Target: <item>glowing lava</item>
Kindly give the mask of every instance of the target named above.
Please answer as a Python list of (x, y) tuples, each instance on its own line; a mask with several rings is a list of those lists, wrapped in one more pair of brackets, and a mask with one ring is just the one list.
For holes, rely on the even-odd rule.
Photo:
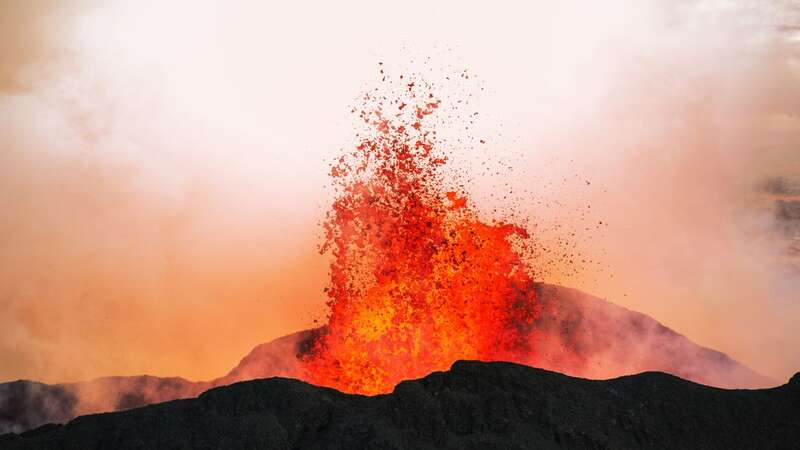
[(533, 324), (538, 313), (531, 275), (520, 254), (528, 237), (526, 229), (506, 223), (485, 223), (479, 220), (462, 192), (445, 189), (441, 169), (448, 159), (437, 150), (435, 133), (425, 125), (442, 103), (428, 92), (418, 93), (419, 87), (410, 82), (401, 99), (383, 100), (366, 96), (360, 116), (370, 130), (351, 151), (339, 158), (330, 171), (339, 192), (325, 223), (326, 241), (322, 250), (332, 252), (331, 279), (327, 290), (330, 312), (327, 328), (303, 357), (303, 379), (351, 393), (373, 394), (388, 392), (400, 381), (448, 368), (456, 359), (501, 360), (530, 363), (533, 356)]

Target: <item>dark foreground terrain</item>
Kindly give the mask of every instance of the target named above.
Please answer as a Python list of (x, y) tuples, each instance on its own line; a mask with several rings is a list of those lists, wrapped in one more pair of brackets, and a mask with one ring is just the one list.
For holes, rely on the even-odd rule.
[(786, 385), (764, 390), (725, 390), (696, 384), (667, 374), (651, 372), (604, 381), (587, 380), (509, 363), (456, 362), (450, 370), (398, 385), (392, 394), (373, 397), (349, 395), (290, 379), (276, 378), (244, 382), (210, 390), (193, 399), (178, 400), (120, 412), (79, 417), (65, 425), (49, 425), (18, 435), (0, 435), (0, 449), (208, 449), (212, 448), (317, 449), (408, 449), (440, 448), (467, 449), (592, 448), (798, 448), (800, 444), (800, 373)]
[[(777, 385), (778, 381), (763, 376), (724, 354), (698, 345), (646, 315), (626, 309), (580, 291), (560, 286), (538, 283), (536, 287), (537, 302), (544, 311), (536, 322), (535, 345), (537, 352), (536, 367), (585, 378), (604, 379), (635, 373), (654, 371), (665, 372), (706, 385), (730, 388), (757, 388)], [(47, 423), (64, 423), (80, 415), (123, 410), (178, 399), (195, 397), (207, 389), (247, 380), (274, 377), (301, 378), (298, 358), (323, 329), (303, 331), (257, 346), (227, 374), (214, 380), (196, 382), (174, 377), (164, 378), (147, 376), (107, 377), (85, 382), (51, 385), (27, 381), (0, 383), (0, 434), (11, 432), (20, 433)]]

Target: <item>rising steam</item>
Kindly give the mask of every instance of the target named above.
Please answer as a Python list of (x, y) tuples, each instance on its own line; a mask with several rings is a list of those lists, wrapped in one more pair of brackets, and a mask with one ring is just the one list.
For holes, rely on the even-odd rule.
[[(513, 173), (491, 171), (468, 187), (476, 210), (489, 211), (523, 199), (519, 215), (538, 218), (537, 236), (555, 241), (568, 229), (585, 258), (601, 262), (575, 274), (558, 268), (544, 280), (578, 287), (654, 317), (700, 343), (718, 349), (780, 380), (800, 367), (798, 260), (786, 255), (793, 244), (792, 215), (776, 213), (776, 201), (797, 201), (758, 190), (766, 178), (780, 177), (793, 183), (800, 172), (800, 99), (797, 6), (792, 2), (622, 1), (526, 6), (409, 5), (405, 8), (319, 6), (312, 15), (303, 4), (267, 9), (254, 5), (223, 9), (208, 2), (60, 2), (11, 0), (0, 5), (0, 268), (0, 379), (30, 378), (66, 382), (110, 374), (148, 373), (209, 379), (229, 369), (253, 344), (311, 325), (322, 314), (327, 262), (313, 251), (330, 192), (320, 192), (329, 171), (325, 163), (351, 131), (343, 107), (362, 91), (361, 83), (376, 63), (404, 48), (400, 65), (415, 69), (430, 56), (432, 65), (468, 67), (484, 81), (474, 131), (499, 156), (521, 168)], [(489, 197), (499, 187), (515, 195)]]

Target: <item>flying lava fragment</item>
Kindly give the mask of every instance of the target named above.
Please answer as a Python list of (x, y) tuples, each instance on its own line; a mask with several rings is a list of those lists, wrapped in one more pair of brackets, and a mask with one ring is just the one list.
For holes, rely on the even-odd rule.
[(327, 326), (302, 357), (304, 380), (352, 393), (371, 394), (390, 392), (398, 382), (448, 368), (456, 359), (501, 360), (530, 364), (535, 356), (534, 323), (538, 313), (531, 272), (522, 257), (529, 235), (523, 227), (501, 222), (484, 223), (470, 207), (466, 194), (457, 189), (447, 189), (441, 172), (447, 161), (446, 153), (437, 147), (436, 133), (429, 124), (429, 117), (438, 110), (442, 102), (420, 84), (410, 83), (395, 99), (365, 95), (363, 108), (356, 110), (368, 130), (351, 150), (344, 153), (332, 166), (330, 173), (338, 192), (324, 224), (326, 238), (321, 250), (332, 254), (327, 304), (330, 309)]

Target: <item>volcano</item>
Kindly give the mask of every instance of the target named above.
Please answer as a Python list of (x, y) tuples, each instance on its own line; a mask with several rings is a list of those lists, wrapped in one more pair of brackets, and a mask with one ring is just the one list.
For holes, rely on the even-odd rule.
[(422, 379), (402, 382), (389, 394), (367, 397), (310, 385), (296, 380), (280, 378), (243, 382), (207, 391), (196, 399), (180, 400), (122, 412), (81, 417), (64, 426), (48, 426), (25, 433), (0, 435), (0, 445), (8, 449), (107, 448), (125, 449), (148, 448), (391, 449), (412, 449), (647, 448), (777, 448), (793, 448), (800, 439), (800, 373), (784, 386), (762, 390), (724, 390), (702, 386), (662, 373), (646, 373), (604, 381), (586, 380), (511, 363), (492, 363), (457, 361), (448, 372), (436, 372)]
[[(51, 386), (23, 381), (0, 385), (0, 431), (20, 432), (49, 422), (61, 423), (83, 414), (123, 410), (159, 402), (196, 396), (208, 389), (246, 380), (279, 376), (296, 379), (349, 394), (374, 395), (391, 393), (399, 383), (448, 369), (456, 360), (500, 361), (517, 363), (581, 377), (599, 379), (656, 370), (710, 386), (744, 388), (760, 387), (777, 384), (723, 354), (695, 344), (651, 318), (569, 288), (537, 282), (537, 257), (548, 249), (512, 211), (500, 218), (488, 217), (471, 203), (463, 181), (470, 175), (444, 171), (458, 150), (438, 138), (436, 116), (446, 103), (434, 94), (433, 85), (399, 76), (394, 85), (368, 92), (353, 111), (363, 128), (354, 144), (331, 163), (330, 172), (335, 198), (322, 225), (326, 236), (319, 251), (331, 255), (330, 278), (326, 291), (328, 314), (325, 326), (300, 332), (257, 347), (225, 376), (204, 382), (146, 376), (102, 378), (94, 381)], [(568, 258), (572, 249), (567, 239), (560, 241), (569, 248), (554, 248)]]
[[(535, 285), (537, 298), (544, 310), (552, 313), (539, 315), (534, 326), (541, 330), (539, 367), (575, 376), (590, 378), (609, 378), (649, 371), (663, 372), (706, 385), (728, 388), (757, 388), (777, 385), (778, 382), (760, 374), (722, 353), (698, 345), (646, 315), (623, 308), (602, 299), (562, 286), (539, 283)], [(49, 385), (27, 381), (18, 381), (0, 384), (0, 433), (21, 432), (49, 423), (64, 423), (80, 415), (123, 410), (176, 399), (195, 397), (208, 389), (241, 381), (271, 377), (302, 378), (302, 358), (326, 330), (320, 328), (298, 332), (257, 346), (227, 374), (214, 380), (197, 382), (178, 378), (162, 378), (151, 376), (109, 377), (78, 383)]]

